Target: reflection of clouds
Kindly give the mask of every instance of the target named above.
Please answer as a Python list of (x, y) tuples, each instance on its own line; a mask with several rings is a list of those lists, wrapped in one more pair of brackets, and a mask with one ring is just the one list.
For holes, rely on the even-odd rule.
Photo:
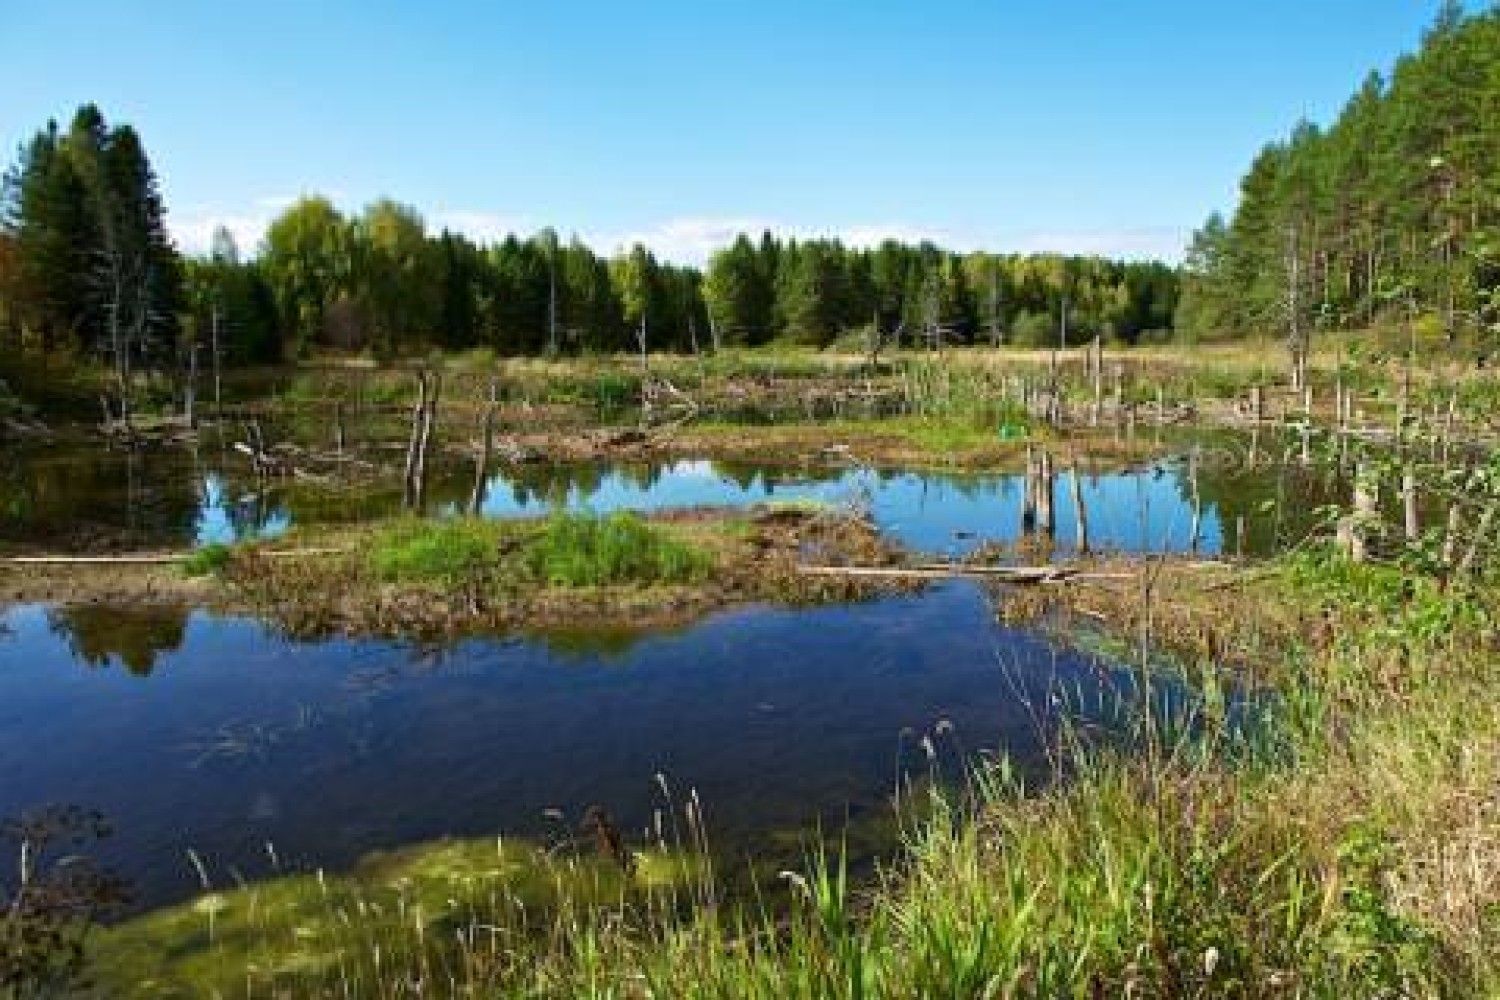
[(681, 460), (672, 464), (668, 470), (668, 474), (688, 478), (710, 479), (715, 480), (720, 478), (717, 473), (712, 462), (707, 460)]

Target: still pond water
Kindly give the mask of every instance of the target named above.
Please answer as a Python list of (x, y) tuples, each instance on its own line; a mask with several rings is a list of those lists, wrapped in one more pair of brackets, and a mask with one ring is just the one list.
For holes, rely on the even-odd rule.
[[(335, 489), (298, 481), (256, 482), (233, 454), (114, 453), (96, 450), (22, 453), (0, 477), (0, 541), (89, 550), (99, 545), (174, 547), (279, 535), (295, 524), (343, 523), (388, 516), (401, 510), (399, 490), (377, 484)], [(812, 500), (865, 503), (881, 527), (907, 546), (932, 553), (960, 552), (984, 541), (1011, 542), (1020, 535), (1025, 483), (1020, 473), (942, 473), (849, 468), (791, 468), (741, 462), (682, 460), (668, 462), (540, 464), (521, 466), (490, 478), (482, 511), (492, 518), (536, 516), (558, 508), (644, 511), (701, 506), (740, 506), (769, 501)], [(1175, 551), (1191, 548), (1194, 504), (1186, 461), (1177, 457), (1130, 469), (1080, 473), (1090, 544), (1101, 549)], [(1197, 548), (1208, 554), (1239, 547), (1242, 521), (1247, 552), (1268, 549), (1276, 526), (1261, 507), (1266, 499), (1295, 497), (1298, 506), (1319, 487), (1295, 469), (1291, 479), (1267, 466), (1248, 472), (1204, 462), (1200, 479), (1201, 516)], [(426, 513), (439, 515), (459, 510), (470, 492), (470, 472), (460, 464), (438, 469), (429, 488)], [(1077, 536), (1070, 475), (1062, 470), (1054, 481), (1057, 546), (1072, 549)]]
[[(698, 790), (716, 847), (735, 852), (771, 832), (880, 816), (902, 774), (923, 774), (932, 765), (922, 737), (935, 739), (937, 766), (953, 776), (980, 752), (1005, 753), (1024, 768), (1042, 771), (1045, 740), (1064, 712), (1072, 721), (1104, 721), (1132, 691), (1129, 672), (996, 623), (989, 597), (974, 584), (954, 582), (914, 595), (815, 609), (751, 607), (726, 611), (679, 631), (648, 634), (579, 633), (467, 642), (439, 650), (377, 640), (289, 641), (254, 621), (163, 608), (20, 606), (0, 615), (0, 817), (55, 802), (101, 809), (116, 829), (99, 853), (134, 881), (141, 906), (181, 899), (198, 885), (187, 851), (202, 856), (217, 882), (269, 873), (269, 843), (283, 864), (342, 867), (370, 850), (452, 835), (554, 835), (598, 803), (628, 829), (641, 829), (663, 801), (659, 773), (679, 795)], [(485, 512), (497, 517), (530, 515), (558, 507), (653, 509), (794, 499), (865, 500), (881, 527), (912, 547), (940, 554), (1018, 537), (1023, 486), (1019, 476), (957, 476), (860, 470), (790, 471), (697, 462), (647, 466), (552, 466), (494, 480)], [(119, 464), (97, 463), (73, 478), (73, 492), (41, 475), (6, 530), (41, 535), (62, 522), (95, 524), (171, 544), (273, 533), (293, 523), (376, 515), (383, 498), (355, 512), (286, 486), (250, 497), (230, 474), (181, 464), (129, 470), (128, 503), (119, 502)], [(1084, 479), (1093, 544), (1131, 550), (1189, 548), (1193, 508), (1179, 461)], [(1200, 550), (1226, 547), (1224, 525), (1279, 488), (1263, 475), (1247, 480), (1204, 480)], [(1067, 480), (1059, 477), (1059, 546), (1074, 538)], [(434, 514), (452, 508), (461, 492), (433, 497)]]

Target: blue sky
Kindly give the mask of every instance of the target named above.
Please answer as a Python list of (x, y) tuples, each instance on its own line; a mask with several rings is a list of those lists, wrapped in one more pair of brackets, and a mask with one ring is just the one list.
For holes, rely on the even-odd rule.
[(1436, 0), (1273, 0), (1226, 4), (1201, 0), (929, 0), (925, 2), (504, 2), (113, 0), (6, 0), (0, 43), (0, 139), (10, 151), (41, 123), (88, 100), (141, 129), (162, 181), (174, 231), (186, 249), (201, 249), (216, 222), (227, 223), (249, 249), (269, 217), (300, 192), (323, 192), (351, 210), (383, 194), (417, 206), (429, 220), (483, 237), (550, 224), (608, 250), (638, 238), (672, 259), (693, 261), (741, 227), (850, 238), (927, 237), (956, 248), (1047, 249), (1176, 258), (1189, 233), (1211, 210), (1232, 208), (1237, 181), (1256, 149), (1304, 116), (1327, 121), (1367, 73), (1414, 47), (1437, 9)]

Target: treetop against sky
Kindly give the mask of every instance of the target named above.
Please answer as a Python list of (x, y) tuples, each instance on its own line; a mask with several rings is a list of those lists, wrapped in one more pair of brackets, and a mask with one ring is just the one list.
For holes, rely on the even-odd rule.
[(0, 84), (7, 96), (0, 137), (12, 150), (42, 121), (94, 101), (150, 136), (173, 234), (186, 251), (204, 250), (219, 223), (252, 248), (270, 219), (302, 192), (318, 191), (351, 209), (388, 194), (419, 207), (429, 221), (485, 240), (550, 224), (607, 252), (640, 240), (666, 259), (697, 263), (741, 230), (838, 237), (859, 245), (890, 236), (956, 247), (1179, 257), (1191, 231), (1211, 210), (1231, 208), (1244, 165), (1263, 142), (1301, 116), (1331, 119), (1357, 79), (1415, 46), (1437, 3), (1276, 0), (1250, 5), (1155, 2), (993, 3), (965, 0), (930, 3), (614, 3), (372, 5), (341, 0), (316, 5), (280, 0), (228, 7), (182, 0), (122, 4), (99, 0), (12, 0), (0, 40)]

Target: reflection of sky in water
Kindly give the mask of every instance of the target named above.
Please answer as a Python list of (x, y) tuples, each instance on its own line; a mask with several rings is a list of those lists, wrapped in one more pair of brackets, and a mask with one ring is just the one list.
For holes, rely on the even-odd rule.
[(292, 516), (284, 507), (277, 505), (263, 512), (258, 508), (261, 498), (253, 493), (235, 499), (227, 494), (225, 481), (220, 475), (211, 474), (203, 478), (200, 504), (194, 531), (195, 544), (204, 545), (217, 543), (226, 544), (249, 538), (278, 536), (290, 527)]
[[(814, 500), (833, 502), (866, 499), (878, 524), (904, 544), (929, 552), (963, 551), (985, 541), (1013, 541), (1020, 536), (1025, 481), (1021, 475), (952, 475), (845, 470), (814, 478), (791, 472), (783, 476), (761, 472), (739, 480), (706, 461), (685, 461), (664, 467), (648, 486), (621, 470), (604, 472), (592, 492), (571, 485), (561, 506), (605, 512), (624, 509), (653, 510), (699, 506), (732, 506), (771, 501)], [(1192, 510), (1170, 466), (1138, 473), (1083, 474), (1082, 492), (1091, 546), (1097, 549), (1182, 550), (1190, 547)], [(559, 505), (516, 487), (506, 476), (493, 477), (483, 511), (488, 517), (511, 517), (543, 514)], [(1056, 477), (1054, 503), (1058, 543), (1066, 548), (1076, 545), (1077, 529), (1068, 474)], [(1211, 554), (1222, 549), (1222, 531), (1216, 507), (1205, 503), (1200, 531), (1200, 549)]]
[(757, 831), (883, 813), (900, 774), (930, 767), (917, 741), (946, 719), (953, 733), (936, 738), (947, 773), (957, 776), (968, 754), (1003, 750), (1029, 775), (1045, 771), (1039, 729), (1058, 708), (1051, 696), (1070, 691), (1067, 710), (1081, 721), (1102, 722), (1131, 684), (1130, 674), (999, 624), (979, 587), (955, 582), (923, 593), (858, 604), (801, 609), (747, 607), (718, 614), (679, 632), (642, 635), (623, 645), (604, 635), (597, 650), (581, 634), (559, 650), (543, 639), (472, 640), (426, 657), (405, 644), (374, 640), (287, 641), (252, 621), (185, 612), (75, 614), (25, 606), (0, 615), (12, 631), (0, 645), (0, 817), (48, 802), (70, 802), (104, 810), (116, 833), (101, 845), (102, 858), (132, 878), (146, 903), (179, 897), (197, 887), (185, 851), (192, 847), (219, 878), (231, 866), (250, 877), (266, 873), (266, 843), (299, 863), (345, 865), (370, 850), (451, 835), (544, 834), (546, 809), (560, 808), (574, 821), (590, 803), (604, 804), (626, 830), (640, 831), (661, 803), (655, 773), (702, 796), (716, 848), (758, 844)]
[[(1019, 474), (944, 474), (856, 469), (821, 472), (740, 470), (701, 460), (685, 460), (652, 469), (630, 466), (603, 469), (575, 477), (561, 497), (549, 497), (525, 479), (499, 474), (490, 479), (482, 514), (492, 518), (538, 516), (560, 507), (605, 513), (620, 510), (656, 511), (676, 508), (739, 506), (775, 501), (867, 502), (878, 525), (906, 546), (932, 553), (961, 553), (987, 541), (1010, 542), (1020, 538), (1025, 479)], [(1082, 495), (1088, 521), (1090, 546), (1095, 550), (1180, 551), (1190, 548), (1192, 510), (1177, 466), (1163, 465), (1136, 473), (1083, 474)], [(292, 511), (255, 495), (228, 497), (222, 477), (206, 476), (195, 535), (198, 544), (280, 535), (293, 522)], [(1054, 498), (1057, 544), (1065, 550), (1076, 546), (1077, 527), (1068, 472), (1056, 475)], [(1202, 552), (1215, 554), (1223, 549), (1223, 530), (1216, 506), (1205, 502), (1199, 540)], [(440, 512), (452, 515), (460, 508), (450, 502)]]

